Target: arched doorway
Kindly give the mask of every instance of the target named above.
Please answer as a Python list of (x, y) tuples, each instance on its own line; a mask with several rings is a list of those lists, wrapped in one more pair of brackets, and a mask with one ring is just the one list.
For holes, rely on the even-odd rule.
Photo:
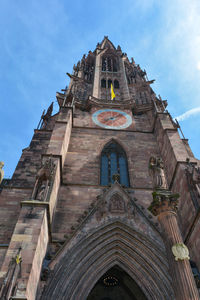
[[(51, 274), (41, 298), (43, 300), (73, 300), (82, 299), (86, 300), (91, 294), (94, 288), (98, 286), (100, 279), (111, 271), (119, 270), (118, 277), (122, 279), (124, 289), (134, 295), (135, 299), (152, 299), (156, 300), (173, 299), (173, 292), (170, 279), (168, 272), (168, 267), (163, 249), (157, 246), (156, 242), (148, 238), (142, 233), (133, 229), (128, 225), (117, 220), (114, 222), (110, 220), (110, 223), (100, 225), (86, 236), (81, 238), (78, 243), (67, 244), (53, 262), (51, 266), (52, 270)], [(139, 298), (136, 293), (139, 289), (144, 298)], [(115, 299), (110, 296), (103, 295), (102, 298), (106, 298)], [(131, 283), (125, 286), (124, 283), (129, 281)], [(136, 289), (129, 289), (132, 284)], [(70, 242), (74, 242), (73, 238)], [(128, 299), (134, 299), (133, 297)]]
[(100, 278), (91, 291), (88, 297), (87, 296), (87, 300), (144, 300), (148, 299), (145, 296), (142, 291), (133, 279), (123, 270), (118, 266), (116, 265), (110, 269)]

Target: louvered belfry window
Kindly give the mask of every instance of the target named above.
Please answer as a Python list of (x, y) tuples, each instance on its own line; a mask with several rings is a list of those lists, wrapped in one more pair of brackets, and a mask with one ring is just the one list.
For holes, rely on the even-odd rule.
[(112, 183), (114, 183), (113, 176), (115, 174), (119, 174), (120, 176), (120, 184), (126, 187), (129, 187), (129, 180), (128, 171), (127, 160), (125, 152), (121, 146), (117, 143), (115, 142), (111, 142), (105, 146), (102, 152), (101, 157), (101, 185), (108, 185)]

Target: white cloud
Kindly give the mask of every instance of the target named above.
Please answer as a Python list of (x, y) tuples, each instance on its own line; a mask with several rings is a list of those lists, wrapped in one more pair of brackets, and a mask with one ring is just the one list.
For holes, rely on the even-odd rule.
[(200, 70), (200, 61), (198, 61), (197, 65), (197, 69)]
[(193, 115), (198, 114), (200, 113), (200, 107), (198, 107), (187, 111), (183, 114), (175, 118), (176, 119), (179, 121), (182, 121), (188, 118)]

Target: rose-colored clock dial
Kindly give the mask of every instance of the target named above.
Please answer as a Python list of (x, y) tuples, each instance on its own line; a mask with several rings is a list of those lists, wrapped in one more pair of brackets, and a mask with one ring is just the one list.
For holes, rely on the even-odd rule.
[(114, 111), (110, 111), (108, 112), (103, 112), (97, 116), (98, 120), (98, 121), (109, 126), (120, 126), (126, 123), (126, 117), (119, 113)]
[(97, 110), (92, 116), (93, 121), (99, 126), (108, 129), (124, 129), (128, 127), (132, 124), (132, 120), (131, 116), (127, 113), (123, 111), (116, 109), (100, 109), (102, 110)]

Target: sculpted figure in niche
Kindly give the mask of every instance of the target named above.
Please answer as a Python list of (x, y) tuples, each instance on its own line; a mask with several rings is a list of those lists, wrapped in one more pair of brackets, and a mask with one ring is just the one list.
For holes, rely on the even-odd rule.
[(33, 191), (32, 196), (31, 198), (36, 200), (43, 201), (45, 201), (44, 202), (48, 200), (48, 194), (50, 186), (51, 186), (54, 172), (55, 166), (53, 161), (52, 158), (48, 158), (42, 165), (37, 174), (36, 179), (35, 185)]
[(115, 194), (111, 197), (110, 202), (110, 211), (113, 212), (124, 212), (125, 209), (124, 204), (123, 198), (122, 200), (119, 194)]
[(189, 158), (185, 161), (187, 161), (187, 165), (186, 170), (188, 180), (190, 185), (192, 189), (196, 190), (196, 193), (199, 198), (200, 196), (200, 167), (198, 167), (190, 162)]
[(48, 192), (49, 187), (48, 183), (48, 179), (44, 177), (45, 178), (40, 179), (38, 183), (38, 188), (36, 194), (35, 199), (40, 201), (44, 201), (46, 200), (46, 196)]
[(164, 167), (162, 159), (160, 158), (151, 157), (149, 161), (149, 166), (150, 176), (152, 177), (153, 181), (153, 187), (156, 189), (167, 189), (167, 183), (164, 171)]

